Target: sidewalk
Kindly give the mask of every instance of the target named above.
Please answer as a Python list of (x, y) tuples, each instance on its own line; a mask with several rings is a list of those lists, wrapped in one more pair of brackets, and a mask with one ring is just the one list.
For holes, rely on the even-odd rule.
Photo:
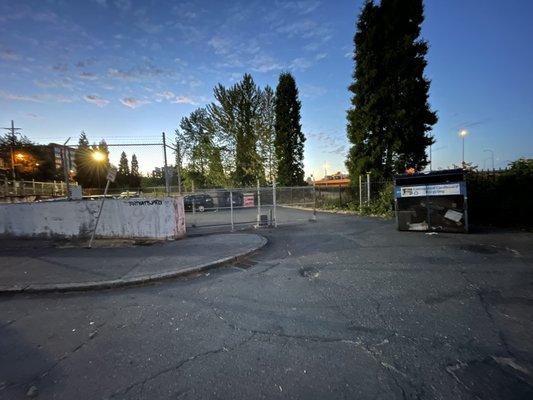
[(188, 238), (176, 241), (156, 243), (146, 246), (114, 247), (86, 249), (81, 247), (73, 248), (60, 248), (51, 245), (49, 241), (0, 239), (0, 293), (41, 292), (100, 289), (144, 283), (162, 279), (180, 276), (205, 270), (222, 264), (251, 253), (265, 245), (267, 241), (264, 237), (254, 234), (219, 234)]

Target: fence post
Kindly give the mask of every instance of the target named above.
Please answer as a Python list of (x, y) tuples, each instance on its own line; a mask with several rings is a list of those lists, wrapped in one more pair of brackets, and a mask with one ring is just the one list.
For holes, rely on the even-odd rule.
[(164, 161), (164, 168), (165, 188), (167, 198), (170, 194), (170, 184), (168, 168), (167, 160), (166, 147), (166, 141), (165, 132), (162, 132), (163, 149)]
[(362, 210), (362, 177), (363, 176), (359, 175), (359, 211), (361, 214)]
[(277, 228), (277, 208), (276, 189), (276, 183), (274, 179), (273, 182), (273, 211), (274, 217), (273, 215), (274, 223), (274, 227)]
[(370, 204), (371, 197), (370, 182), (370, 173), (367, 173), (367, 204)]
[(36, 192), (35, 179), (32, 179), (32, 183), (33, 195), (36, 195)]
[(193, 222), (193, 226), (196, 225), (195, 214), (195, 198), (194, 191), (195, 193), (194, 181), (191, 181), (192, 202), (192, 206)]
[(311, 219), (311, 221), (316, 222), (316, 187), (314, 177), (313, 178), (313, 215)]
[(233, 192), (230, 188), (230, 212), (231, 228), (232, 233), (234, 230), (234, 219), (233, 202)]
[(257, 227), (260, 227), (261, 219), (261, 204), (260, 185), (259, 180), (257, 180)]

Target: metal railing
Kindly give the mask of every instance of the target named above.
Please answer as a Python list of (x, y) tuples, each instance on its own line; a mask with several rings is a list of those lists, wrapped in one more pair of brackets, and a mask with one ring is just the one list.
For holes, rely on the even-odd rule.
[(39, 182), (34, 180), (30, 181), (20, 180), (22, 181), (11, 181), (7, 179), (0, 183), (0, 198), (4, 199), (15, 198), (40, 197), (44, 198), (59, 197), (63, 197), (67, 195), (67, 190), (65, 182), (61, 181), (45, 182)]

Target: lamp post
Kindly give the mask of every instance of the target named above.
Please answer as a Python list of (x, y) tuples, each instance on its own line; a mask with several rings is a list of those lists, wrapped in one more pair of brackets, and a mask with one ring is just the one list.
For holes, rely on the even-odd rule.
[(491, 157), (492, 169), (494, 172), (494, 166), (495, 168), (494, 161), (494, 151), (489, 149), (482, 150), (485, 152), (489, 152), (491, 153)]
[(465, 139), (468, 134), (468, 130), (464, 129), (460, 131), (459, 134), (462, 139), (462, 167), (464, 170), (465, 166)]

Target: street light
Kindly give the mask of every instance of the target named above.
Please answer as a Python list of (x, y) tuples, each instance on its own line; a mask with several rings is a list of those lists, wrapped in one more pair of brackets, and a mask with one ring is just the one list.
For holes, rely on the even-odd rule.
[(100, 162), (105, 161), (106, 157), (105, 153), (102, 152), (98, 150), (96, 150), (92, 152), (92, 157), (95, 161)]
[(462, 139), (462, 164), (463, 170), (465, 167), (465, 138), (468, 134), (468, 132), (466, 129), (462, 129), (459, 133), (459, 134)]

